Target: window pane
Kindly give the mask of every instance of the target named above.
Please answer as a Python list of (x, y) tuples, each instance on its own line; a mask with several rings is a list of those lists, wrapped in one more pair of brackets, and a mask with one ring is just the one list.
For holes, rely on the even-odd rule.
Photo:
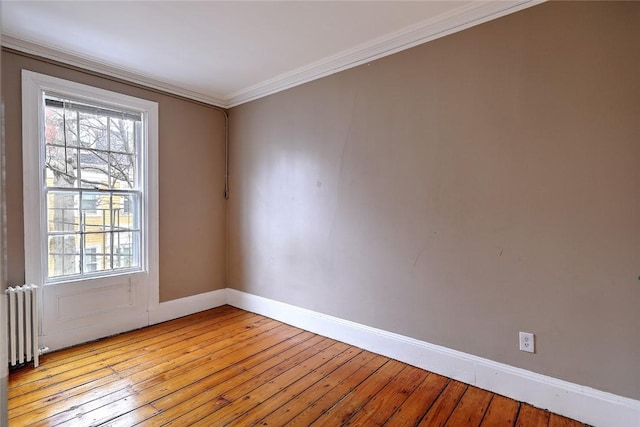
[(80, 143), (81, 147), (90, 148), (94, 148), (102, 150), (108, 150), (107, 133), (107, 118), (96, 114), (89, 114), (85, 112), (78, 112), (79, 121)]
[(108, 162), (109, 154), (92, 150), (88, 150), (80, 149), (81, 186), (84, 188), (96, 188), (105, 189), (109, 188), (109, 172), (110, 170)]
[(45, 143), (48, 144), (65, 145), (64, 118), (64, 108), (45, 107)]
[(111, 226), (110, 194), (108, 193), (88, 192), (82, 191), (81, 209), (84, 227), (83, 230), (86, 232), (98, 232), (110, 230)]
[(114, 269), (121, 268), (139, 267), (139, 248), (140, 232), (120, 232), (114, 233)]
[(137, 187), (136, 172), (136, 157), (137, 156), (117, 153), (111, 153), (110, 157), (111, 161), (111, 173), (113, 188), (120, 189), (134, 189)]
[(100, 193), (90, 193), (82, 192), (82, 202), (81, 206), (82, 212), (86, 214), (90, 213), (94, 214), (97, 213), (98, 206), (98, 202), (100, 197)]
[(113, 201), (114, 230), (126, 230), (139, 228), (137, 211), (138, 211), (138, 194), (113, 194)]
[(47, 145), (45, 148), (45, 177), (47, 187), (75, 187), (77, 174), (77, 153), (76, 149), (66, 147), (62, 147)]
[(92, 233), (84, 235), (84, 245), (85, 249), (84, 256), (84, 273), (98, 271), (111, 270), (111, 233)]
[(48, 268), (49, 272), (48, 277), (57, 277), (78, 274), (80, 273), (79, 263), (80, 259), (80, 240), (79, 235), (75, 234), (69, 235), (49, 236), (48, 241), (49, 254), (48, 261)]
[(135, 153), (134, 126), (134, 122), (131, 120), (127, 120), (111, 118), (110, 121), (110, 138), (111, 150), (113, 151), (132, 154)]
[(67, 108), (65, 108), (64, 113), (66, 140), (66, 146), (74, 146), (74, 147), (78, 145), (78, 112)]
[(79, 232), (78, 194), (65, 192), (49, 192), (47, 200), (47, 219), (49, 232)]
[(83, 273), (88, 273), (98, 271), (97, 252), (97, 248), (92, 247), (90, 248), (85, 248)]

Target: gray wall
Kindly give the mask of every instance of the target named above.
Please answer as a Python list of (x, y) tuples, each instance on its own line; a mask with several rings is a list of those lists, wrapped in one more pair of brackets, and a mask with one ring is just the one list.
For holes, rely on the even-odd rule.
[[(617, 394), (640, 399), (640, 281), (640, 3), (550, 2), (231, 110), (231, 198), (228, 209), (230, 265), (228, 275), (230, 287), (376, 327)], [(518, 330), (536, 333), (538, 354), (518, 352)]]
[(6, 110), (6, 148), (8, 271), (9, 286), (24, 283), (24, 252), (22, 188), (21, 83), (21, 70), (26, 69), (159, 102), (159, 221), (160, 301), (166, 301), (210, 291), (225, 287), (226, 255), (225, 241), (226, 219), (224, 191), (225, 126), (223, 114), (211, 107), (142, 89), (7, 51), (2, 52), (2, 84)]

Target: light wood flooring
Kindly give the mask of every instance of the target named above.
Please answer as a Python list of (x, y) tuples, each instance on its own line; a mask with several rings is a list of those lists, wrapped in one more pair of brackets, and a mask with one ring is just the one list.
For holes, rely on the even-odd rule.
[(25, 368), (11, 373), (9, 380), (9, 408), (10, 426), (165, 426), (251, 426), (377, 426), (523, 426), (574, 427), (582, 424), (518, 402), (268, 318), (228, 306), (222, 307), (43, 356), (38, 369)]

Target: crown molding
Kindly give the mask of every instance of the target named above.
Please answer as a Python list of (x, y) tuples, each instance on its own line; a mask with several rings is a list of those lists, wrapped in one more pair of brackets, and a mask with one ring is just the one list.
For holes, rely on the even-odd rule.
[(3, 33), (2, 38), (2, 46), (18, 51), (52, 60), (190, 99), (223, 108), (230, 108), (345, 70), (454, 33), (542, 3), (547, 0), (499, 0), (497, 1), (472, 1), (449, 12), (371, 41), (302, 67), (224, 96), (211, 96), (186, 89), (107, 63), (53, 46), (44, 45)]
[(441, 15), (379, 38), (300, 68), (230, 94), (225, 97), (226, 104), (230, 108), (254, 100), (360, 65), (463, 30), (542, 3), (547, 0), (512, 0), (510, 1), (473, 1), (463, 6)]
[(115, 78), (132, 83), (201, 102), (218, 107), (226, 108), (226, 103), (222, 97), (213, 97), (179, 87), (156, 79), (152, 77), (130, 71), (123, 68), (55, 47), (44, 45), (2, 33), (2, 46), (11, 49), (28, 54), (37, 56)]

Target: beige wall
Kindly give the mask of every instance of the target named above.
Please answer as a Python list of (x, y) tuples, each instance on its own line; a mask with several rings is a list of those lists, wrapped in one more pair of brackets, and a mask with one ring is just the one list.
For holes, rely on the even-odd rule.
[[(229, 205), (230, 287), (420, 339), (573, 382), (638, 399), (640, 391), (640, 165), (640, 3), (569, 2), (544, 4), (345, 72), (231, 109), (231, 199)], [(536, 333), (538, 352), (534, 355), (518, 351), (518, 330)]]
[[(3, 350), (7, 348), (6, 303), (6, 298), (0, 298), (0, 347), (3, 351), (0, 351), (0, 425), (8, 425), (8, 368), (7, 351)], [(0, 83), (0, 291), (4, 292), (6, 286), (5, 279), (5, 253), (6, 255), (4, 233), (5, 235), (4, 206), (4, 170), (3, 166), (4, 150), (4, 99), (2, 90), (2, 86)], [(0, 54), (0, 80), (2, 75), (2, 57)], [(2, 18), (2, 9), (3, 5), (0, 2), (0, 21)]]
[(26, 69), (159, 102), (159, 177), (160, 233), (159, 237), (160, 285), (160, 301), (166, 301), (197, 294), (225, 287), (226, 250), (225, 245), (226, 224), (224, 191), (224, 117), (221, 112), (206, 106), (109, 80), (5, 51), (2, 52), (2, 84), (6, 110), (6, 148), (8, 271), (8, 284), (19, 284), (24, 282), (24, 252), (22, 206), (21, 69)]

